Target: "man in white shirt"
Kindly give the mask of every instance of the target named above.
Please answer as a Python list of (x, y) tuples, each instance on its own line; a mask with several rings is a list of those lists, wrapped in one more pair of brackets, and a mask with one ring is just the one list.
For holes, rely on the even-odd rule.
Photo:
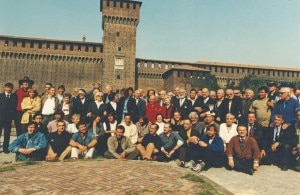
[(235, 119), (234, 115), (230, 113), (229, 112), (226, 116), (226, 123), (222, 123), (220, 126), (220, 129), (219, 136), (223, 139), (224, 143), (225, 151), (226, 149), (226, 147), (233, 136), (238, 135), (237, 130), (237, 124), (234, 123)]
[(134, 145), (137, 141), (138, 137), (138, 132), (136, 127), (137, 126), (132, 123), (130, 114), (125, 114), (124, 119), (124, 120), (120, 125), (124, 126), (125, 128), (124, 136), (128, 137), (128, 139), (129, 137), (131, 141)]
[(55, 96), (55, 87), (50, 87), (48, 91), (48, 93), (43, 96), (42, 96), (41, 100), (42, 104), (41, 109), (42, 110), (43, 120), (42, 122), (46, 127), (51, 119), (52, 120), (53, 117), (55, 112), (56, 112), (58, 104), (59, 104), (58, 100)]

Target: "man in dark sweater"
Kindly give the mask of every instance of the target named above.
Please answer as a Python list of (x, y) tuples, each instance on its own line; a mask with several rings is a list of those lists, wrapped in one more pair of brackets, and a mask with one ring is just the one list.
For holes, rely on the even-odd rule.
[(71, 134), (66, 131), (66, 125), (64, 121), (58, 121), (57, 126), (57, 131), (54, 132), (49, 134), (48, 141), (49, 139), (49, 145), (48, 152), (46, 158), (46, 160), (50, 161), (55, 160), (57, 159), (61, 161), (65, 159), (66, 156), (70, 155), (71, 150), (71, 146), (69, 146), (70, 138), (71, 138)]
[(141, 158), (145, 160), (149, 160), (153, 159), (154, 161), (156, 158), (156, 154), (158, 154), (162, 145), (161, 140), (157, 134), (156, 133), (159, 127), (156, 123), (150, 125), (149, 133), (144, 136), (141, 142), (137, 144), (137, 148), (140, 152), (141, 156)]
[(227, 148), (228, 162), (229, 167), (234, 169), (240, 171), (253, 175), (254, 170), (256, 170), (259, 166), (260, 152), (257, 143), (255, 139), (247, 136), (247, 126), (242, 124), (237, 127), (238, 135), (232, 137), (229, 143)]

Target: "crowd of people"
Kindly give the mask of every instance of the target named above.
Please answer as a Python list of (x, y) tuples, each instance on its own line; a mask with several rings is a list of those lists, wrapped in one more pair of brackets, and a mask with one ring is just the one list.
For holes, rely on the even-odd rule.
[[(123, 88), (119, 95), (113, 91), (113, 87), (109, 85), (105, 86), (102, 93), (100, 83), (95, 83), (93, 89), (87, 92), (83, 88), (75, 87), (72, 94), (66, 92), (64, 85), (60, 85), (56, 88), (50, 83), (45, 83), (44, 90), (41, 94), (34, 87), (34, 81), (27, 76), (19, 81), (19, 88), (14, 91), (13, 83), (7, 82), (4, 86), (4, 92), (0, 94), (0, 138), (4, 129), (3, 153), (8, 153), (12, 152), (16, 153), (16, 161), (31, 160), (46, 160), (50, 161), (70, 159), (75, 160), (79, 158), (89, 159), (98, 155), (113, 159), (152, 160), (162, 162), (175, 160), (178, 166), (191, 169), (197, 172), (213, 167), (223, 167), (244, 172), (252, 175), (262, 164), (270, 165), (275, 164), (284, 171), (290, 168), (300, 171), (299, 159), (300, 155), (300, 90), (289, 84), (279, 86), (274, 82), (269, 82), (259, 88), (257, 92), (257, 98), (253, 89), (247, 89), (243, 92), (237, 89), (220, 89), (211, 92), (208, 88), (196, 89), (191, 89), (188, 94), (185, 89), (177, 87), (169, 91), (149, 89), (145, 94), (143, 89)], [(10, 135), (13, 123), (16, 128), (17, 138), (10, 144)]]

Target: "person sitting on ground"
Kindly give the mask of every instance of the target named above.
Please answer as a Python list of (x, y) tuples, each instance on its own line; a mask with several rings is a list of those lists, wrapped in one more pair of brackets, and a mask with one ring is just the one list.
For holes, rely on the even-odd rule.
[(294, 126), (290, 125), (285, 129), (283, 127), (285, 123), (283, 115), (275, 115), (274, 118), (274, 127), (270, 127), (264, 141), (265, 141), (267, 150), (265, 158), (263, 160), (264, 163), (269, 164), (275, 164), (279, 166), (283, 171), (287, 171), (289, 167), (290, 163), (292, 159), (292, 148), (296, 146), (297, 142)]
[(138, 138), (138, 133), (135, 123), (134, 125), (131, 119), (131, 115), (129, 114), (125, 114), (124, 117), (124, 121), (119, 125), (122, 125), (125, 129), (124, 136), (129, 137), (133, 144), (135, 144), (137, 142)]
[(131, 139), (125, 136), (124, 135), (125, 131), (125, 127), (121, 125), (118, 125), (114, 136), (109, 137), (108, 142), (108, 150), (105, 152), (104, 157), (110, 159), (117, 159), (126, 160), (124, 159), (132, 160), (136, 159), (139, 154), (139, 152), (136, 148), (136, 146), (132, 143)]
[(260, 152), (257, 143), (254, 138), (250, 137), (247, 136), (247, 126), (242, 124), (241, 124), (237, 127), (238, 135), (234, 136), (230, 141), (227, 148), (228, 163), (229, 167), (238, 171), (241, 171), (251, 175), (253, 175), (254, 171), (258, 169), (259, 165), (260, 156)]
[(87, 128), (88, 130), (88, 131), (92, 132), (95, 137), (96, 137), (97, 141), (97, 143), (95, 147), (96, 151), (98, 155), (102, 155), (103, 156), (105, 151), (107, 150), (107, 145), (108, 133), (105, 133), (104, 128), (103, 121), (102, 123), (100, 115), (92, 115), (91, 118), (92, 121), (90, 123)]
[[(56, 113), (55, 111), (54, 120), (50, 121), (47, 126), (49, 133), (51, 133), (57, 131), (57, 125), (58, 121), (59, 121), (63, 120), (64, 116), (64, 112), (60, 111), (57, 111)], [(66, 124), (66, 125), (70, 124), (68, 122), (64, 120), (64, 121)]]
[(62, 120), (57, 122), (57, 131), (49, 134), (48, 139), (49, 144), (48, 151), (46, 156), (46, 160), (51, 161), (57, 160), (62, 161), (68, 156), (70, 155), (71, 151), (71, 146), (69, 146), (70, 138), (71, 138), (71, 134), (66, 131), (66, 125), (65, 121)]
[(144, 136), (141, 142), (138, 142), (137, 147), (137, 148), (140, 152), (141, 156), (142, 159), (147, 160), (156, 160), (157, 156), (158, 153), (161, 147), (161, 142), (160, 138), (157, 134), (157, 133), (159, 126), (156, 124), (151, 124), (150, 126), (149, 133)]
[(172, 128), (170, 123), (165, 123), (164, 128), (164, 132), (159, 135), (159, 138), (160, 136), (162, 142), (162, 146), (160, 150), (161, 151), (158, 155), (157, 157), (157, 161), (162, 162), (167, 162), (171, 160), (176, 160), (176, 164), (181, 167), (185, 166), (184, 165), (185, 159), (185, 150), (182, 146), (184, 142), (184, 140), (178, 135), (179, 134), (172, 131)]
[(198, 144), (198, 142), (200, 138), (200, 134), (198, 130), (192, 128), (192, 123), (190, 119), (187, 119), (183, 120), (183, 129), (179, 132), (179, 136), (184, 140), (184, 143), (182, 147), (185, 149), (185, 162), (188, 162), (184, 164), (186, 168), (192, 168), (193, 165), (199, 160), (200, 160), (200, 147)]
[(201, 162), (194, 167), (193, 168), (194, 171), (198, 172), (202, 171), (204, 167), (207, 169), (211, 167), (220, 167), (224, 166), (224, 160), (223, 156), (224, 148), (224, 144), (222, 138), (219, 137), (217, 127), (213, 124), (212, 124), (207, 127), (207, 131), (205, 135), (204, 134), (198, 142), (198, 144), (201, 148), (201, 158), (202, 162)]
[(95, 136), (94, 136), (92, 132), (87, 131), (87, 127), (86, 126), (85, 121), (80, 121), (76, 126), (78, 130), (78, 132), (73, 134), (69, 144), (72, 148), (71, 153), (71, 159), (76, 160), (77, 160), (79, 156), (85, 158), (83, 159), (88, 159), (92, 158), (94, 153), (96, 144), (97, 144), (97, 140)]
[(73, 114), (71, 118), (72, 123), (68, 124), (67, 127), (67, 131), (72, 134), (76, 133), (78, 132), (78, 128), (77, 130), (76, 125), (80, 122), (81, 116), (80, 114)]
[(15, 153), (16, 153), (16, 158), (15, 156), (16, 161), (24, 161), (28, 160), (31, 161), (35, 161), (44, 160), (47, 146), (47, 140), (46, 136), (42, 133), (38, 132), (36, 127), (36, 123), (32, 121), (28, 123), (27, 129), (27, 133), (25, 133), (17, 137), (9, 146), (9, 151)]

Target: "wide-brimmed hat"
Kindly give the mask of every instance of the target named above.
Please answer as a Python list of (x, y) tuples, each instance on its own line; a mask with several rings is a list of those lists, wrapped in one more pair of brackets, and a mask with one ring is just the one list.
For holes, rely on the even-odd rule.
[(34, 81), (32, 80), (27, 76), (26, 75), (23, 79), (19, 80), (19, 85), (21, 85), (25, 82), (27, 82), (31, 87), (34, 83)]

